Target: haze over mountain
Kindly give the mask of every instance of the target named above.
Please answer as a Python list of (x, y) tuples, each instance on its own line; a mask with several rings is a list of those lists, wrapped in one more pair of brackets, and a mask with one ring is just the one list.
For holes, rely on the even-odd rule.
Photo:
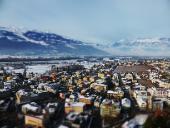
[(88, 43), (72, 39), (70, 39), (54, 33), (45, 32), (34, 30), (23, 30), (15, 28), (12, 28), (0, 27), (0, 55), (21, 56), (47, 56), (45, 57), (52, 56), (106, 56), (108, 55), (127, 56), (169, 56), (170, 54), (170, 38), (159, 38), (161, 37), (153, 38), (144, 38), (128, 39), (124, 39), (107, 44), (103, 43), (104, 44), (96, 43)]
[(128, 39), (124, 39), (117, 41), (111, 43), (106, 45), (100, 44), (97, 45), (97, 47), (102, 49), (106, 51), (110, 51), (108, 52), (113, 55), (124, 56), (170, 56), (170, 38), (164, 37), (156, 37), (154, 38), (140, 38)]

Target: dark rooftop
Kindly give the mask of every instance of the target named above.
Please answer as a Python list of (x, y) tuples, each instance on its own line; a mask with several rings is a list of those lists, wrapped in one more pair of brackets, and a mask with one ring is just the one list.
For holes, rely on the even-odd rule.
[(152, 66), (144, 65), (135, 65), (131, 66), (117, 66), (115, 70), (114, 69), (114, 73), (121, 73), (134, 72), (138, 73), (139, 72), (144, 72), (152, 68), (150, 67)]

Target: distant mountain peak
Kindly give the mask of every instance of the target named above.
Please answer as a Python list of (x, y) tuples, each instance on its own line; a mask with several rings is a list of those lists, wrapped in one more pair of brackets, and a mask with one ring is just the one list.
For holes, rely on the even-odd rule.
[(110, 52), (110, 54), (115, 55), (124, 55), (147, 56), (169, 56), (170, 54), (170, 38), (162, 37), (157, 37), (153, 38), (145, 38), (127, 39), (122, 39), (118, 41), (116, 41), (109, 45), (97, 45), (95, 46), (99, 47), (104, 50)]

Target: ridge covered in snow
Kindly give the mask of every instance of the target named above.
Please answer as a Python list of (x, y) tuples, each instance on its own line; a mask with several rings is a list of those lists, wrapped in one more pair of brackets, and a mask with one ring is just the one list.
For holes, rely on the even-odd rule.
[(35, 30), (31, 30), (17, 29), (13, 27), (8, 28), (2, 27), (0, 27), (0, 51), (1, 55), (12, 55), (34, 55), (59, 56), (71, 55), (74, 56), (81, 55), (79, 56), (88, 55), (104, 55), (108, 54), (106, 52), (92, 46), (92, 45), (79, 41), (71, 39), (66, 38), (62, 36), (52, 33), (47, 32), (43, 32)]
[(55, 33), (36, 31), (38, 30), (32, 30), (20, 29), (13, 27), (5, 28), (7, 27), (0, 27), (0, 54), (3, 55), (15, 55), (20, 56), (24, 55), (29, 56), (29, 55), (36, 56), (34, 55), (58, 56), (67, 56), (69, 55), (74, 56), (78, 56), (91, 55), (89, 56), (98, 55), (118, 55), (122, 56), (126, 55), (145, 56), (169, 56), (170, 54), (170, 38), (163, 37), (147, 38), (125, 39), (120, 40), (112, 43), (106, 44), (105, 43), (101, 44), (91, 43), (79, 41), (72, 39), (67, 38), (60, 35), (54, 34)]
[(128, 39), (124, 39), (117, 41), (114, 42), (110, 44), (105, 45), (101, 44), (96, 44), (96, 48), (97, 47), (106, 51), (108, 51), (111, 53), (109, 54), (118, 55), (125, 55), (142, 56), (169, 56), (170, 54), (170, 38), (165, 38), (157, 37), (155, 38), (146, 38)]

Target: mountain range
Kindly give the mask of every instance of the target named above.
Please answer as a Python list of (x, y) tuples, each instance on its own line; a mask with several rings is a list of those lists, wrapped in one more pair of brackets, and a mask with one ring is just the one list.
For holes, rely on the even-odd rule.
[(19, 56), (68, 56), (95, 56), (108, 55), (108, 53), (91, 45), (88, 43), (67, 38), (64, 37), (53, 33), (36, 31), (34, 30), (28, 30), (28, 31), (12, 28), (10, 28), (0, 27), (0, 55)]
[(170, 38), (162, 37), (158, 37), (154, 38), (144, 38), (128, 39), (124, 39), (107, 44), (108, 45), (102, 44), (97, 44), (97, 47), (102, 49), (106, 51), (110, 51), (108, 52), (113, 55), (126, 56), (170, 56)]
[(152, 38), (144, 38), (128, 39), (124, 39), (105, 44), (106, 43), (89, 43), (76, 40), (64, 37), (60, 35), (52, 33), (39, 31), (35, 30), (24, 30), (13, 28), (0, 27), (0, 55), (19, 56), (47, 56), (45, 57), (58, 56), (104, 56), (108, 55), (129, 56), (169, 56), (170, 54), (170, 38), (164, 38), (160, 37)]

